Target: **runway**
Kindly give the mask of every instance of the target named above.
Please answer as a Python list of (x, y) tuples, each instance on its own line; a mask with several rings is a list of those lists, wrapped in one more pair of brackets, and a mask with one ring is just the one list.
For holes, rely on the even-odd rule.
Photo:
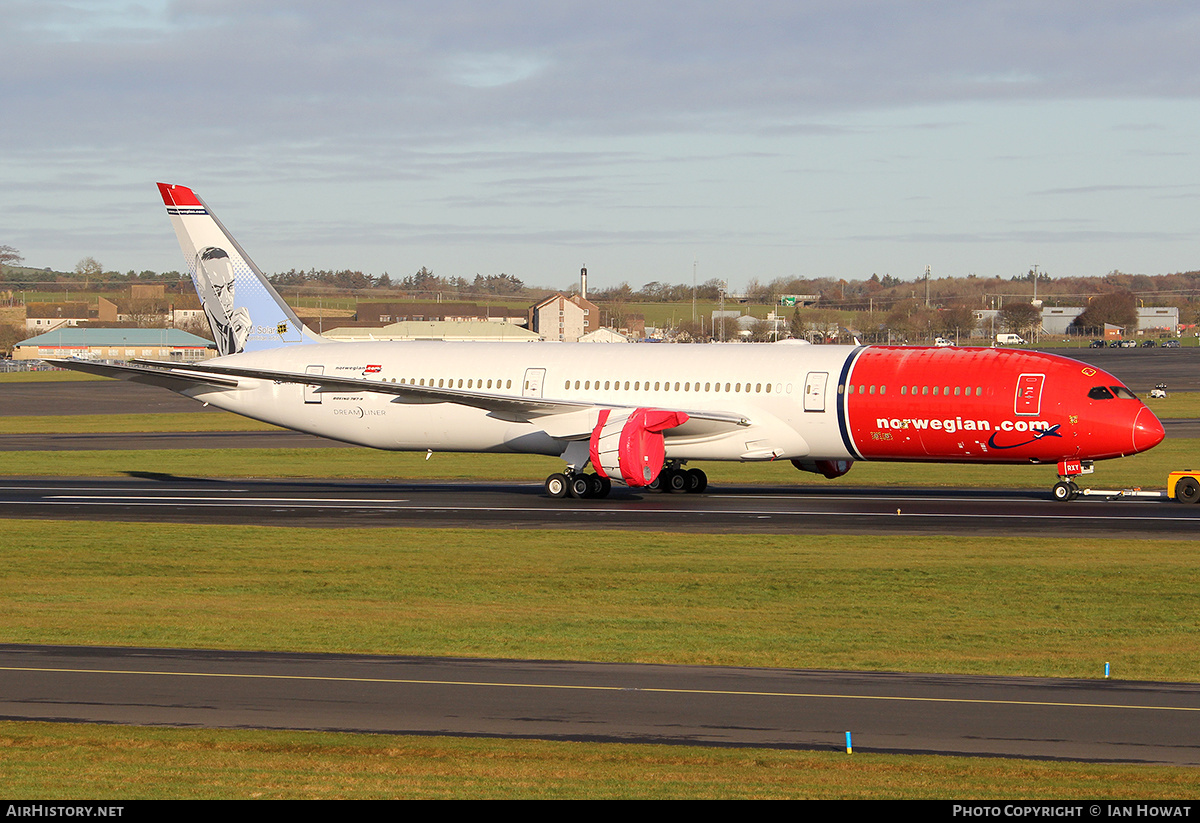
[(1192, 539), (1200, 532), (1200, 508), (1163, 500), (1080, 498), (1069, 503), (1053, 502), (1046, 490), (870, 489), (750, 486), (719, 488), (697, 495), (675, 495), (618, 488), (605, 500), (550, 499), (538, 483), (514, 484), (188, 478), (150, 475), (132, 478), (0, 478), (0, 517), (324, 527), (373, 527), (595, 529), (718, 533), (1026, 535), (1100, 536), (1133, 539), (1148, 537)]
[(762, 747), (844, 751), (847, 731), (856, 751), (989, 756), (1200, 765), (1200, 742), (1194, 734), (1200, 706), (1200, 686), (1189, 684), (649, 665), (142, 649), (109, 649), (0, 645), (0, 715), (10, 719), (230, 728), (260, 728)]

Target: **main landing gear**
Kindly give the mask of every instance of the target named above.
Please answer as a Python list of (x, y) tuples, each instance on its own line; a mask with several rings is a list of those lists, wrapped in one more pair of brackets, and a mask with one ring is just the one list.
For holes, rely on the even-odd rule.
[[(569, 468), (566, 472), (555, 473), (546, 478), (544, 485), (547, 496), (560, 499), (569, 496), (578, 499), (606, 498), (611, 491), (611, 480), (592, 473), (577, 472)], [(699, 469), (684, 469), (681, 463), (669, 463), (659, 474), (655, 481), (645, 488), (651, 491), (660, 491), (668, 493), (700, 493), (706, 490), (708, 482), (706, 473)]]
[(1059, 481), (1052, 488), (1052, 495), (1055, 501), (1067, 502), (1076, 498), (1080, 493), (1079, 486), (1074, 482), (1074, 478), (1084, 474), (1091, 474), (1094, 470), (1093, 460), (1066, 460), (1058, 462), (1058, 469)]
[(551, 474), (545, 481), (545, 489), (548, 495), (553, 498), (564, 498), (568, 496), (579, 499), (602, 498), (607, 497), (611, 489), (611, 481), (596, 474), (571, 472)]
[(708, 482), (706, 473), (699, 469), (684, 469), (682, 463), (673, 463), (664, 467), (654, 482), (649, 485), (648, 489), (661, 491), (667, 493), (700, 493), (706, 490)]

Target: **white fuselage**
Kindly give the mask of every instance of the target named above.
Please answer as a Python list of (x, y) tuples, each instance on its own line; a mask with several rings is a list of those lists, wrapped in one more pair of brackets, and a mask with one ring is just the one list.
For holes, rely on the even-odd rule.
[(190, 390), (187, 394), (222, 409), (300, 431), (378, 449), (517, 453), (561, 455), (570, 441), (587, 437), (603, 407), (653, 408), (720, 412), (745, 417), (746, 425), (712, 424), (697, 419), (666, 433), (667, 456), (672, 459), (765, 460), (780, 458), (842, 459), (850, 456), (839, 432), (836, 409), (838, 376), (855, 347), (788, 344), (734, 344), (722, 345), (393, 342), (353, 342), (293, 346), (218, 358), (212, 364), (459, 389), (488, 395), (531, 397), (588, 404), (578, 411), (518, 421), (458, 403), (414, 401), (371, 391), (318, 391), (300, 384), (239, 377), (239, 388)]

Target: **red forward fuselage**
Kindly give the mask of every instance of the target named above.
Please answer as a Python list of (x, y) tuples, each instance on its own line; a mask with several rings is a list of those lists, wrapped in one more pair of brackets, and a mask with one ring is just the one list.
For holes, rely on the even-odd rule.
[(1012, 463), (1054, 463), (1069, 459), (1092, 460), (1119, 457), (1150, 449), (1164, 438), (1164, 429), (1153, 413), (1111, 374), (1077, 361), (1042, 353), (1004, 349), (867, 347), (850, 356), (839, 388), (850, 449), (859, 458), (869, 460)]

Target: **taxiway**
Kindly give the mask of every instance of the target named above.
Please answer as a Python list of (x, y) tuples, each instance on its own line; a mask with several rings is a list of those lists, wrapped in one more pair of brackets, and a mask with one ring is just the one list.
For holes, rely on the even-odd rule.
[(1200, 743), (1193, 732), (1200, 709), (1200, 686), (1191, 684), (681, 666), (147, 649), (0, 645), (0, 715), (12, 719), (230, 728), (261, 728), (787, 748), (844, 751), (847, 731), (856, 751), (1137, 762), (1200, 765)]
[(1053, 502), (1047, 492), (1024, 490), (873, 489), (751, 486), (719, 488), (697, 495), (672, 495), (621, 488), (602, 500), (550, 499), (539, 484), (512, 484), (184, 478), (148, 473), (132, 478), (0, 478), (0, 517), (326, 527), (369, 527), (599, 529), (719, 533), (1028, 535), (1105, 536), (1133, 539), (1148, 536), (1193, 539), (1200, 531), (1200, 507), (1155, 500), (1082, 497), (1070, 503)]

